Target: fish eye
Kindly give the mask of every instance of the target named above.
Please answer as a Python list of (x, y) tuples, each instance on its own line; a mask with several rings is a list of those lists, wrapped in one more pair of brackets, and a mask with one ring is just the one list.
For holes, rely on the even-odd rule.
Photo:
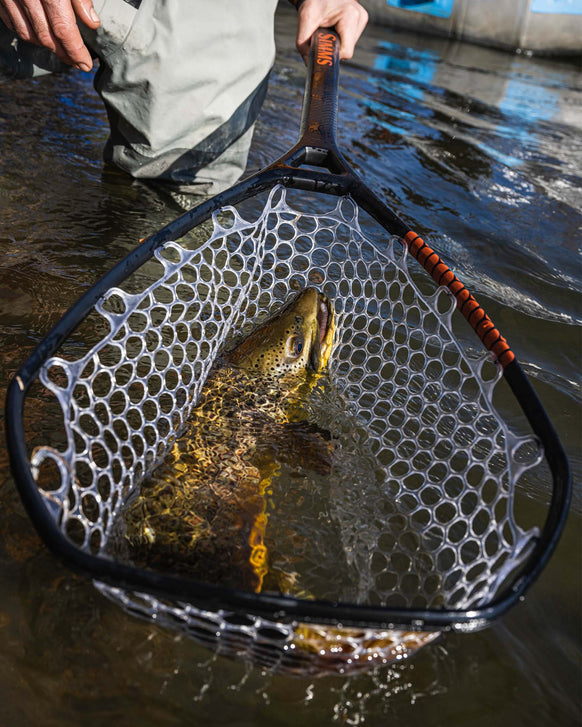
[(288, 338), (287, 343), (287, 353), (288, 355), (296, 358), (300, 356), (303, 351), (304, 346), (304, 342), (302, 337), (297, 335), (293, 335)]

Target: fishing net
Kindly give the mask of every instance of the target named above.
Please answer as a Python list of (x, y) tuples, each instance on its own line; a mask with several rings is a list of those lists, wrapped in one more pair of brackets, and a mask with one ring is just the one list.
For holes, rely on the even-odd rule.
[[(250, 222), (233, 206), (216, 212), (193, 243), (168, 242), (155, 252), (155, 259), (101, 299), (84, 326), (88, 344), (47, 360), (40, 381), (56, 398), (62, 413), (64, 440), (60, 446), (39, 445), (31, 455), (32, 470), (56, 524), (77, 548), (106, 559), (121, 557), (115, 543), (123, 534), (123, 509), (181, 435), (219, 353), (280, 307), (292, 292), (312, 285), (327, 294), (335, 312), (335, 341), (327, 373), (310, 395), (309, 417), (329, 433), (334, 445), (330, 477), (289, 475), (296, 489), (273, 484), (268, 527), (287, 541), (272, 546), (282, 564), (301, 580), (298, 596), (390, 608), (469, 609), (489, 603), (520, 567), (537, 539), (538, 528), (519, 528), (514, 513), (515, 486), (523, 473), (541, 461), (538, 441), (511, 433), (492, 402), (501, 373), (488, 353), (477, 352), (457, 328), (454, 298), (407, 258), (406, 247), (398, 238), (375, 238), (361, 227), (357, 206), (345, 196), (321, 212), (294, 209), (285, 188), (275, 187), (261, 211)], [(203, 644), (282, 671), (316, 671), (402, 657), (436, 634), (410, 635), (387, 617), (392, 629), (314, 626), (204, 608), (98, 583), (100, 590), (131, 612), (185, 632)], [(303, 507), (291, 501), (300, 488)]]

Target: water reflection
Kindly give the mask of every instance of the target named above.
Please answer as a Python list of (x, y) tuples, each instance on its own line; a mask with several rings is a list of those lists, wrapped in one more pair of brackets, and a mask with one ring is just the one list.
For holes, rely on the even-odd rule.
[[(574, 723), (580, 643), (580, 535), (581, 492), (578, 488), (566, 534), (546, 572), (523, 603), (497, 627), (474, 635), (450, 636), (420, 652), (413, 662), (352, 679), (294, 680), (269, 676), (216, 657), (184, 638), (129, 617), (101, 597), (90, 584), (61, 567), (41, 545), (25, 515), (9, 475), (6, 453), (1, 451), (0, 631), (3, 641), (0, 669), (4, 721), (8, 724), (100, 725), (105, 723), (159, 725), (199, 721), (208, 724), (374, 724), (387, 719), (410, 724), (434, 724), (463, 725), (495, 720), (498, 725)], [(578, 484), (582, 470), (579, 442), (580, 262), (578, 255), (582, 187), (581, 80), (575, 64), (517, 56), (370, 27), (353, 62), (343, 67), (339, 143), (369, 184), (438, 248), (442, 256), (478, 295), (525, 364), (567, 448)], [(101, 167), (101, 149), (107, 135), (105, 116), (86, 76), (72, 74), (64, 78), (0, 85), (1, 150), (0, 155), (0, 316), (2, 392), (20, 362), (73, 301), (141, 238), (175, 216), (177, 211), (155, 192)], [(284, 11), (277, 26), (279, 56), (249, 163), (256, 170), (283, 152), (296, 138), (305, 69), (293, 50), (293, 17)], [(532, 501), (545, 501), (547, 484), (532, 483)]]

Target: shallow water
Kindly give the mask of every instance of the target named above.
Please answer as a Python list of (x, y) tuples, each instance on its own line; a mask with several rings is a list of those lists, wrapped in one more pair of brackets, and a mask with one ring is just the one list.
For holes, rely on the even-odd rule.
[[(551, 562), (524, 601), (492, 628), (475, 634), (447, 636), (420, 652), (411, 662), (355, 678), (293, 679), (270, 676), (218, 657), (175, 634), (133, 619), (59, 564), (39, 541), (25, 514), (8, 471), (6, 451), (1, 450), (0, 569), (0, 694), (5, 725), (195, 724), (270, 725), (368, 724), (447, 725), (574, 725), (580, 717), (582, 460), (580, 446), (580, 233), (582, 217), (582, 73), (574, 62), (535, 59), (370, 27), (353, 62), (343, 67), (340, 103), (340, 146), (368, 184), (437, 249), (488, 310), (529, 372), (568, 452), (576, 486), (567, 528)], [(76, 73), (60, 78), (0, 85), (0, 333), (3, 342), (0, 390), (34, 346), (84, 290), (143, 237), (177, 215), (177, 207), (154, 192), (102, 167), (101, 151), (107, 132), (106, 119), (88, 76)], [(278, 55), (267, 101), (256, 132), (249, 167), (256, 170), (286, 150), (296, 138), (305, 70), (293, 49), (293, 14), (283, 11), (277, 21)], [(547, 503), (547, 484), (533, 482), (532, 502)]]

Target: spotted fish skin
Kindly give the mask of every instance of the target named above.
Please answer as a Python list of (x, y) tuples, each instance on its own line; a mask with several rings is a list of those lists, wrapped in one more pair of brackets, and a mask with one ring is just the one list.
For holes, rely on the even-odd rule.
[(160, 467), (143, 484), (140, 492), (124, 511), (126, 553), (135, 564), (181, 573), (209, 582), (252, 591), (259, 591), (268, 568), (263, 537), (267, 522), (265, 493), (281, 464), (290, 462), (326, 474), (330, 465), (330, 443), (323, 434), (306, 421), (302, 403), (328, 361), (333, 337), (333, 311), (326, 297), (313, 288), (308, 288), (295, 296), (274, 315), (221, 358), (210, 374), (187, 426)]
[[(283, 460), (324, 474), (329, 471), (331, 450), (325, 434), (306, 421), (302, 403), (327, 364), (333, 341), (333, 309), (327, 300), (313, 289), (306, 289), (220, 360), (211, 372), (188, 425), (161, 466), (154, 473), (125, 511), (125, 543), (130, 559), (138, 565), (176, 572), (204, 581), (259, 592), (269, 568), (263, 537), (267, 526), (266, 493)], [(285, 671), (299, 675), (350, 674), (408, 658), (414, 652), (438, 638), (439, 633), (334, 626), (298, 623), (287, 646), (291, 655)], [(282, 590), (296, 596), (309, 597), (290, 576), (287, 588), (278, 578)]]

